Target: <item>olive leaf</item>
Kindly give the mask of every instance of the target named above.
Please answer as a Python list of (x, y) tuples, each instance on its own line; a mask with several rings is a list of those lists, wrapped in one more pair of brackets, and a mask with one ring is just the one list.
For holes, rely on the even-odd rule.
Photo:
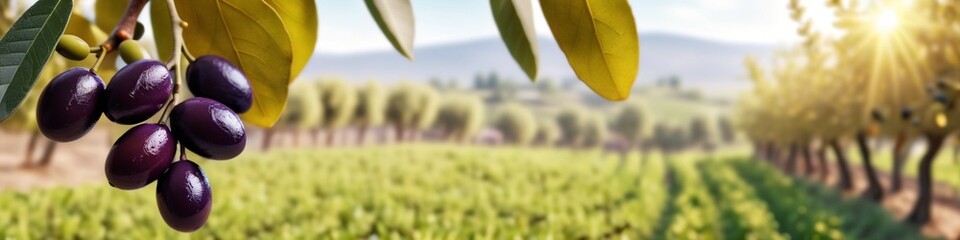
[[(95, 21), (96, 26), (105, 31), (112, 31), (117, 23), (119, 22), (127, 8), (129, 0), (96, 0), (94, 5)], [(164, 0), (157, 0), (162, 2)]]
[(536, 80), (538, 65), (538, 48), (533, 21), (533, 8), (530, 0), (490, 0), (491, 6), (501, 37), (508, 48), (512, 56), (532, 81)]
[(167, 1), (161, 0), (150, 1), (150, 14), (152, 25), (152, 30), (153, 31), (158, 58), (163, 61), (171, 60), (170, 59), (174, 50), (173, 41), (172, 23), (170, 16), (169, 8), (167, 5)]
[(543, 13), (559, 46), (566, 56), (569, 63), (579, 78), (595, 92), (602, 97), (609, 100), (618, 101), (628, 98), (639, 69), (639, 40), (632, 11), (627, 0), (540, 0)]
[(292, 42), (293, 62), (289, 81), (292, 82), (300, 73), (306, 65), (308, 61), (312, 56), (316, 45), (318, 34), (318, 17), (315, 2), (311, 0), (305, 1), (275, 0), (266, 0), (265, 2), (274, 8), (282, 19), (286, 30), (290, 36)]
[(39, 0), (24, 13), (14, 24), (0, 42), (0, 120), (6, 119), (18, 108), (35, 83), (39, 75), (52, 54), (69, 21), (73, 4), (72, 0)]
[(374, 18), (380, 28), (397, 51), (409, 59), (414, 59), (413, 48), (415, 30), (415, 26), (413, 10), (409, 0), (365, 0), (367, 6)]
[(184, 0), (175, 0), (176, 7), (181, 18), (190, 24), (183, 34), (185, 45), (190, 52), (198, 57), (204, 55), (217, 55), (229, 60), (243, 71), (249, 79), (254, 95), (253, 104), (250, 110), (241, 116), (245, 121), (263, 127), (271, 127), (277, 122), (286, 104), (287, 93), (293, 65), (292, 41), (284, 26), (281, 15), (263, 0), (212, 0), (206, 1)]

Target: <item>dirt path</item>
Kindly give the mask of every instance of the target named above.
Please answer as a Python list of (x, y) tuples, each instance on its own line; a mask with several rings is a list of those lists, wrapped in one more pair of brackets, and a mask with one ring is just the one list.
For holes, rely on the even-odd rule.
[[(932, 212), (932, 221), (922, 228), (924, 235), (937, 238), (954, 239), (960, 239), (960, 197), (957, 190), (943, 183), (938, 183), (934, 190), (935, 196)], [(885, 190), (885, 197), (882, 205), (897, 218), (902, 219), (908, 215), (917, 197), (918, 188), (917, 181), (914, 177), (904, 176), (902, 190), (896, 193), (890, 193), (890, 175), (886, 172), (878, 170), (881, 183)], [(843, 193), (845, 197), (859, 197), (861, 193), (868, 188), (864, 169), (858, 165), (854, 165), (850, 167), (855, 189)], [(835, 164), (830, 166), (830, 174), (827, 178), (826, 185), (836, 187), (840, 176)], [(808, 179), (820, 181), (819, 176), (815, 174)], [(799, 172), (803, 172), (802, 167), (798, 167)]]
[[(29, 134), (22, 134), (0, 133), (0, 190), (26, 190), (59, 186), (72, 186), (89, 183), (96, 183), (104, 181), (103, 165), (109, 148), (107, 130), (96, 129), (84, 137), (74, 142), (57, 144), (50, 166), (45, 168), (23, 168), (22, 165), (25, 158), (27, 143), (29, 139)], [(39, 141), (33, 158), (39, 158), (43, 149), (46, 145), (45, 141)]]

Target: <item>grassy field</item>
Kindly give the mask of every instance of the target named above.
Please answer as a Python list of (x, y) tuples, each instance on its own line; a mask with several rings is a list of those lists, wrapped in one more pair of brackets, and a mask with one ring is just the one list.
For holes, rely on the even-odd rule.
[(248, 239), (354, 239), (376, 237), (382, 239), (532, 239), (587, 239), (608, 238), (635, 239), (873, 239), (878, 236), (892, 236), (902, 239), (918, 238), (916, 230), (891, 219), (881, 208), (869, 203), (842, 200), (837, 194), (818, 185), (795, 181), (760, 163), (742, 159), (711, 160), (692, 153), (665, 159), (654, 157), (642, 161), (635, 154), (622, 163), (616, 154), (545, 149), (503, 149), (426, 145), (421, 146), (279, 151), (267, 154), (251, 154), (226, 162), (201, 162), (213, 185), (214, 205), (208, 225), (193, 235), (177, 233), (165, 226), (156, 209), (153, 186), (130, 192), (113, 189), (105, 185), (0, 193), (0, 229), (0, 235), (15, 239)]

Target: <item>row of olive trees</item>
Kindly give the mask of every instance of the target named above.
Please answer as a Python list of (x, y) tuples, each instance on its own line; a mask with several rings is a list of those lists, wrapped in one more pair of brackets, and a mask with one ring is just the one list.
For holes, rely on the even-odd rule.
[(263, 144), (268, 148), (274, 131), (308, 132), (314, 144), (318, 144), (320, 133), (326, 133), (326, 144), (332, 144), (339, 129), (349, 126), (356, 128), (357, 142), (363, 144), (369, 135), (367, 129), (387, 126), (391, 129), (396, 142), (416, 140), (424, 132), (430, 130), (440, 140), (463, 143), (472, 142), (486, 126), (499, 133), (499, 140), (506, 144), (518, 146), (560, 146), (583, 149), (604, 147), (613, 148), (625, 154), (635, 149), (658, 148), (668, 153), (696, 146), (707, 148), (715, 144), (713, 130), (719, 128), (723, 141), (733, 141), (734, 135), (731, 124), (726, 118), (721, 118), (713, 127), (706, 118), (695, 118), (685, 128), (669, 127), (665, 124), (657, 124), (653, 132), (649, 131), (652, 122), (640, 102), (631, 101), (619, 104), (609, 113), (576, 106), (568, 106), (556, 112), (546, 112), (515, 102), (510, 102), (488, 106), (477, 92), (463, 91), (450, 91), (442, 97), (431, 85), (404, 83), (388, 88), (371, 81), (357, 87), (340, 79), (322, 79), (316, 82), (298, 81), (291, 89), (287, 107), (276, 130), (268, 130)]
[[(960, 108), (955, 107), (960, 99), (960, 35), (960, 19), (956, 14), (960, 6), (957, 1), (922, 0), (906, 1), (873, 1), (833, 0), (826, 2), (838, 16), (833, 24), (842, 34), (830, 37), (812, 30), (811, 26), (816, 19), (804, 15), (805, 10), (798, 0), (791, 0), (792, 18), (800, 24), (798, 32), (805, 41), (800, 45), (777, 57), (766, 72), (752, 59), (747, 64), (755, 90), (740, 100), (737, 115), (742, 128), (756, 146), (758, 155), (784, 168), (786, 172), (796, 173), (798, 165), (804, 166), (808, 175), (818, 171), (824, 176), (831, 172), (838, 174), (840, 189), (852, 190), (855, 184), (846, 152), (846, 142), (855, 145), (860, 157), (867, 187), (862, 196), (877, 202), (902, 188), (902, 172), (909, 156), (910, 145), (915, 142), (924, 142), (926, 148), (918, 164), (918, 191), (913, 208), (905, 219), (912, 223), (921, 224), (929, 222), (932, 216), (933, 188), (933, 164), (945, 141), (960, 128)], [(873, 165), (874, 146), (871, 141), (890, 142), (894, 169), (889, 190), (884, 188)], [(837, 166), (832, 172), (826, 159), (828, 150), (832, 150)]]
[(263, 148), (269, 148), (272, 143), (273, 134), (278, 131), (297, 132), (309, 132), (314, 145), (319, 144), (321, 132), (326, 134), (326, 144), (333, 144), (340, 129), (351, 125), (357, 128), (357, 141), (362, 143), (367, 141), (368, 129), (388, 125), (394, 129), (397, 142), (417, 138), (419, 133), (431, 126), (437, 117), (437, 111), (440, 103), (437, 91), (426, 85), (403, 83), (389, 89), (374, 81), (370, 81), (360, 86), (354, 86), (341, 79), (322, 79), (317, 81), (298, 81), (291, 86), (287, 105), (280, 121), (275, 128), (266, 130)]

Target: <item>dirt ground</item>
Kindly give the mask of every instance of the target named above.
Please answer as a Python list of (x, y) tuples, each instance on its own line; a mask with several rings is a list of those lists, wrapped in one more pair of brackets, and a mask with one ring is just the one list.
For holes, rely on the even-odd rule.
[[(21, 190), (59, 186), (71, 186), (88, 183), (103, 182), (104, 176), (104, 162), (110, 146), (108, 132), (100, 129), (96, 129), (83, 138), (74, 142), (56, 144), (55, 150), (50, 166), (44, 168), (34, 167), (24, 168), (23, 164), (25, 159), (27, 144), (30, 138), (30, 134), (14, 134), (6, 132), (0, 133), (0, 190), (12, 189)], [(37, 143), (33, 163), (37, 162), (47, 144), (46, 140), (42, 138)]]

